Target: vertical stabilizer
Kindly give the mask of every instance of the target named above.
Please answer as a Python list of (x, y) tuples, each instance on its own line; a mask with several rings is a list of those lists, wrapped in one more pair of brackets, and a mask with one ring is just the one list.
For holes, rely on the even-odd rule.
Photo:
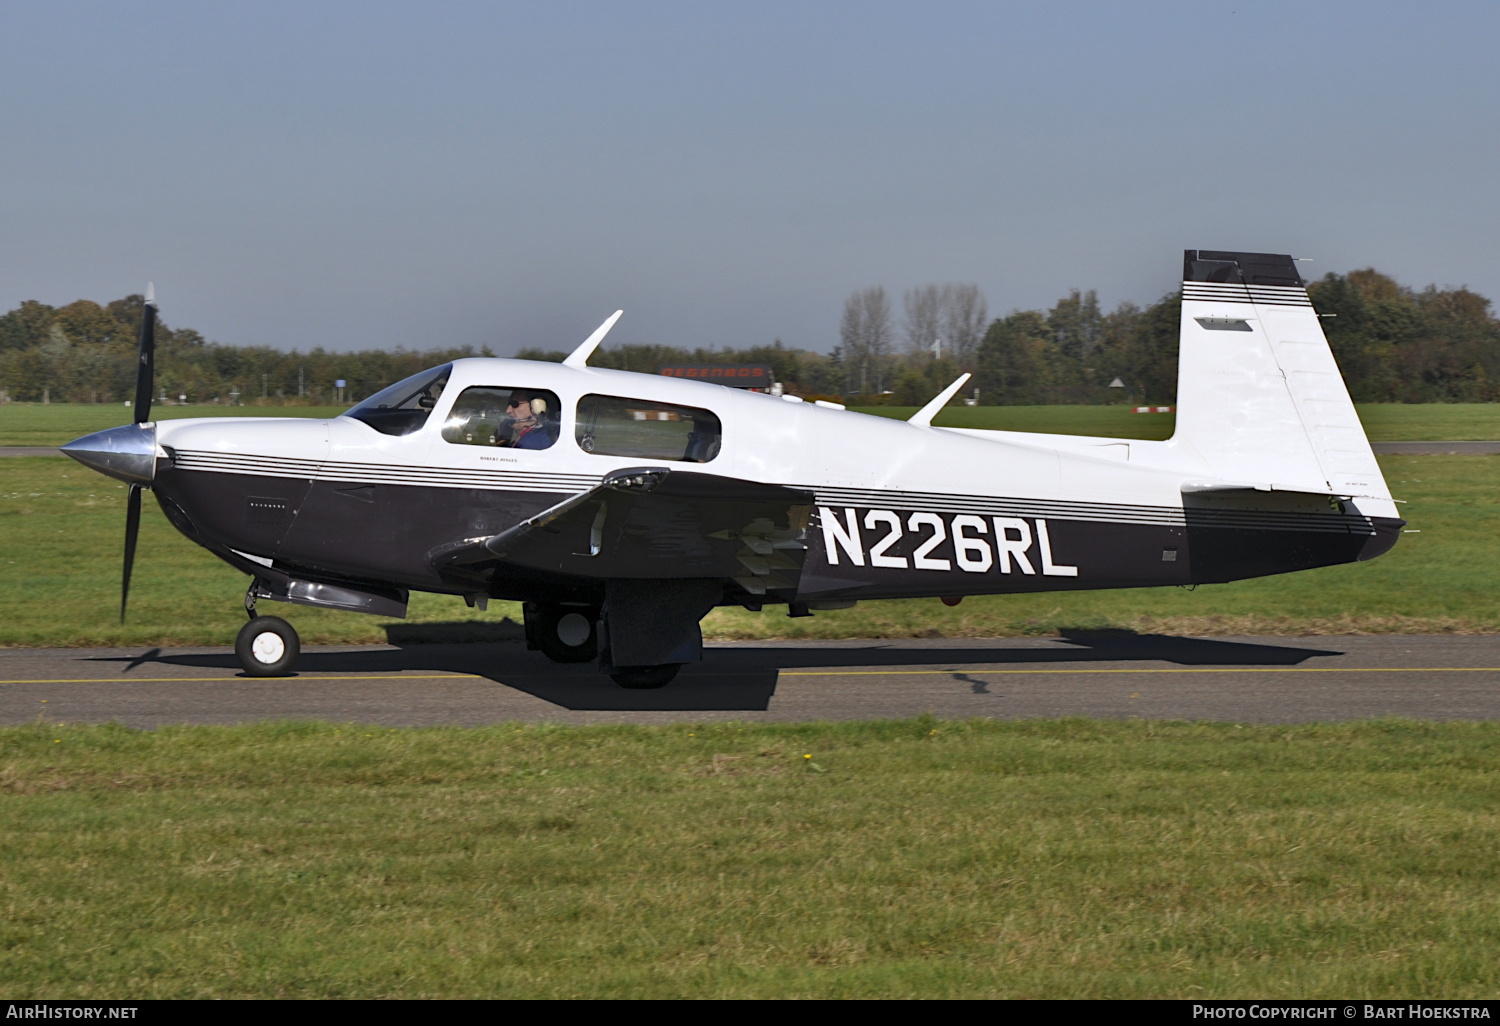
[(1293, 259), (1285, 255), (1189, 250), (1185, 254), (1175, 442), (1198, 453), (1218, 477), (1289, 490), (1386, 499), (1391, 497)]

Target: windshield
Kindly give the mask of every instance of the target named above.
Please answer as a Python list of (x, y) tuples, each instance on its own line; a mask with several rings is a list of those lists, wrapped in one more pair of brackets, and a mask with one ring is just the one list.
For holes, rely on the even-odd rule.
[(363, 422), (382, 433), (397, 436), (411, 434), (422, 427), (439, 399), (451, 373), (452, 364), (421, 372), (379, 391), (343, 414)]

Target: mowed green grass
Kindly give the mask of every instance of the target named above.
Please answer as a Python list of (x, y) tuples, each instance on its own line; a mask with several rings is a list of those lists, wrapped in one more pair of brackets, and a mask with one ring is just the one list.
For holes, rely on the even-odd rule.
[[(966, 407), (960, 405), (947, 407), (936, 419), (937, 425), (946, 426), (1161, 440), (1170, 437), (1176, 423), (1174, 414), (1134, 414), (1128, 406), (1094, 406)], [(1371, 440), (1500, 440), (1500, 404), (1367, 404), (1356, 407)], [(122, 406), (95, 404), (12, 404), (0, 407), (0, 446), (59, 445), (88, 433), (130, 422), (130, 410)], [(289, 416), (332, 417), (344, 412), (344, 407), (287, 406), (283, 407), (159, 406), (153, 406), (152, 419), (213, 416)], [(867, 407), (856, 412), (904, 419), (916, 412), (916, 407)]]
[[(57, 446), (89, 433), (132, 422), (132, 410), (120, 404), (7, 404), (0, 407), (0, 446)], [(346, 407), (284, 406), (248, 406), (238, 407), (207, 405), (175, 406), (152, 404), (151, 420), (163, 420), (219, 416), (274, 417), (292, 416), (330, 418), (345, 412)]]
[[(0, 458), (0, 645), (61, 646), (115, 644), (230, 644), (245, 621), (242, 599), (250, 580), (185, 538), (169, 524), (149, 492), (144, 497), (142, 522), (126, 625), (118, 623), (126, 496), (125, 486), (66, 459), (52, 457)], [(364, 615), (270, 603), (261, 608), (290, 618), (305, 643), (386, 640), (381, 621)], [(414, 595), (409, 615), (416, 621), (464, 619), (474, 614), (455, 596)], [(491, 604), (489, 618), (520, 617), (518, 604)]]
[[(1387, 456), (1380, 461), (1411, 529), (1390, 553), (1374, 561), (1222, 585), (969, 598), (953, 609), (933, 599), (864, 603), (854, 608), (792, 620), (774, 606), (758, 614), (736, 609), (715, 610), (705, 621), (706, 635), (719, 638), (978, 637), (1054, 633), (1065, 628), (1114, 628), (1196, 634), (1424, 632), (1487, 632), (1500, 630), (1500, 565), (1495, 549), (1500, 533), (1500, 456)], [(249, 580), (178, 534), (147, 496), (127, 624), (118, 624), (118, 606), (125, 492), (117, 482), (55, 457), (0, 459), (0, 645), (230, 644), (245, 618), (240, 603)], [(383, 642), (385, 620), (349, 613), (268, 603), (264, 608), (290, 619), (306, 643)], [(481, 615), (455, 597), (417, 594), (412, 596), (411, 617), (416, 622), (521, 619), (515, 604), (494, 603)]]
[(0, 730), (0, 905), (0, 988), (9, 998), (332, 997), (1239, 997), (1494, 998), (1500, 971), (1500, 724), (1394, 722), (1282, 727), (1140, 722), (917, 720), (842, 724), (396, 730), (306, 723), (134, 730), (47, 724)]

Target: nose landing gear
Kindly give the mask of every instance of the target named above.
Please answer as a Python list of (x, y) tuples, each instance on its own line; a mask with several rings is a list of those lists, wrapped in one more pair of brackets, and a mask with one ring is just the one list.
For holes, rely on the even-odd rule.
[(287, 676), (300, 653), (300, 640), (294, 628), (285, 620), (272, 616), (260, 616), (252, 619), (242, 627), (236, 639), (235, 650), (239, 662), (247, 675), (259, 677)]
[(238, 633), (235, 645), (236, 656), (246, 674), (255, 677), (287, 676), (300, 654), (300, 640), (294, 628), (284, 619), (273, 616), (257, 616), (255, 608), (254, 582), (245, 597), (245, 607), (249, 620)]

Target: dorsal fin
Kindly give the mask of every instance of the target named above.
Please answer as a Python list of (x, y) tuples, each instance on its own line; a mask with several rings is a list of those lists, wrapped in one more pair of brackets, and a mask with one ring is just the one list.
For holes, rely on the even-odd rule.
[(930, 426), (934, 417), (970, 378), (970, 373), (964, 373), (930, 402), (909, 419), (908, 423), (925, 427)]
[(617, 310), (576, 349), (562, 361), (564, 365), (574, 367), (585, 367), (588, 359), (623, 314), (623, 310)]

